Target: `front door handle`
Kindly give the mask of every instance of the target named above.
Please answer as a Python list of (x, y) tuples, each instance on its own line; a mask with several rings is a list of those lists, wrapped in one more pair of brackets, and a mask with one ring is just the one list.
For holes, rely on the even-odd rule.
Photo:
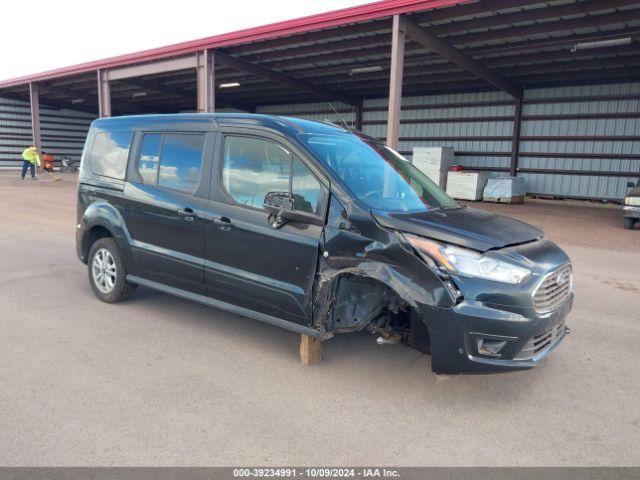
[(177, 212), (178, 216), (182, 217), (185, 221), (187, 221), (192, 222), (197, 216), (193, 209), (189, 207), (185, 207), (184, 209), (178, 209)]
[(231, 229), (232, 223), (231, 219), (227, 217), (223, 216), (218, 218), (214, 217), (211, 222), (219, 226), (222, 231), (228, 231)]

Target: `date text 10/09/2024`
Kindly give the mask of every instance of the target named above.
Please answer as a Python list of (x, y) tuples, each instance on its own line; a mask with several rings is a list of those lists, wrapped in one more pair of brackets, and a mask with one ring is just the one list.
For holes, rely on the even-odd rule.
[(383, 468), (284, 468), (238, 468), (233, 470), (233, 477), (240, 478), (262, 477), (263, 478), (365, 478), (397, 478), (400, 476), (398, 470)]

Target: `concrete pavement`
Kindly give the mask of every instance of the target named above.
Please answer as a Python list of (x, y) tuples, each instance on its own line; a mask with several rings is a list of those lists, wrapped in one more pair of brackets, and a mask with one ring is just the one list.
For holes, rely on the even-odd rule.
[(374, 337), (365, 333), (338, 336), (326, 343), (322, 364), (307, 368), (297, 361), (298, 336), (284, 330), (142, 289), (128, 302), (111, 306), (98, 301), (91, 291), (84, 266), (77, 261), (74, 250), (75, 184), (71, 176), (61, 182), (21, 180), (2, 174), (0, 184), (0, 465), (131, 466), (330, 465), (451, 466), (640, 465), (640, 364), (637, 350), (640, 339), (640, 231), (624, 232), (617, 208), (558, 202), (531, 202), (525, 206), (483, 205), (541, 225), (571, 255), (575, 269), (576, 305), (567, 322), (573, 333), (542, 365), (530, 371), (488, 376), (437, 376), (429, 370), (429, 357), (402, 346), (377, 346)]

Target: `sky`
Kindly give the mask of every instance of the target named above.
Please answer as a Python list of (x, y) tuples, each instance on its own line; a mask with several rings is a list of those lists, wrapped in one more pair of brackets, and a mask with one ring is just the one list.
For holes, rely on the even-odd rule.
[(2, 27), (0, 31), (0, 80), (7, 79), (113, 56), (238, 30), (372, 2), (371, 0), (211, 0), (207, 1), (189, 0), (168, 1), (160, 0), (109, 0), (105, 1), (87, 0), (23, 0), (2, 2)]

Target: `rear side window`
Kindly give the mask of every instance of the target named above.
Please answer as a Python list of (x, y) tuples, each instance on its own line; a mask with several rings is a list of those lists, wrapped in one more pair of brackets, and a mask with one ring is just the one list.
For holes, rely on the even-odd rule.
[(159, 177), (158, 182), (159, 186), (191, 193), (195, 191), (199, 184), (204, 142), (204, 135), (198, 134), (165, 134), (160, 161)]
[(227, 192), (237, 203), (256, 208), (263, 209), (265, 195), (270, 192), (291, 192), (293, 196), (295, 209), (312, 213), (318, 213), (322, 192), (321, 185), (306, 166), (290, 152), (280, 145), (270, 141), (256, 138), (235, 136), (226, 136), (224, 146), (223, 185)]
[(200, 182), (201, 169), (204, 144), (204, 134), (172, 133), (161, 134), (157, 133), (143, 134), (138, 162), (138, 171), (144, 183), (189, 193), (194, 193)]
[(138, 169), (144, 183), (151, 184), (157, 184), (158, 169), (162, 144), (162, 134), (145, 134), (142, 139), (140, 151), (140, 155), (138, 165)]
[(132, 140), (133, 132), (129, 131), (112, 131), (108, 132), (99, 132), (95, 135), (90, 155), (89, 155), (92, 174), (123, 180), (125, 176), (127, 161)]

